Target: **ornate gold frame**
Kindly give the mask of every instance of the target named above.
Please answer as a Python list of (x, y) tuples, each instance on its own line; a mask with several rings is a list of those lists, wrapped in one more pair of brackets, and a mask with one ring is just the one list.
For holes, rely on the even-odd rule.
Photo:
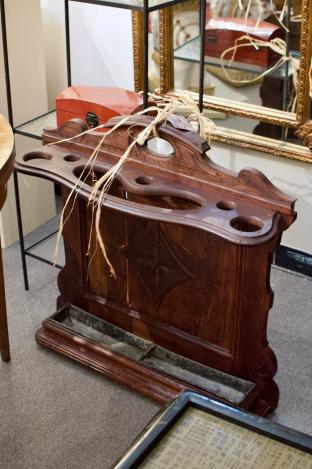
[[(237, 145), (241, 147), (312, 163), (312, 120), (309, 120), (309, 73), (311, 61), (312, 45), (312, 0), (303, 0), (302, 7), (302, 23), (300, 68), (298, 80), (297, 101), (296, 113), (287, 112), (251, 104), (237, 102), (213, 96), (204, 95), (204, 107), (210, 109), (224, 112), (245, 118), (252, 119), (285, 127), (297, 128), (297, 133), (303, 140), (306, 146), (302, 146), (222, 127), (217, 127), (215, 132), (212, 136), (212, 140), (233, 145)], [(159, 40), (160, 76), (160, 93), (172, 96), (180, 93), (173, 90), (174, 86), (172, 25), (173, 7), (168, 7), (161, 10), (159, 16)], [(142, 87), (143, 57), (142, 42), (141, 37), (142, 33), (143, 17), (141, 12), (133, 12), (132, 16), (133, 26), (133, 39), (135, 86), (136, 91), (140, 91)], [(197, 96), (194, 92), (195, 100)]]

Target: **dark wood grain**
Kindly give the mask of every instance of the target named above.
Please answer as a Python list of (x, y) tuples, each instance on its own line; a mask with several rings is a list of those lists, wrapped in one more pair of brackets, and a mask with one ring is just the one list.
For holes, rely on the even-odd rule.
[[(270, 269), (273, 253), (280, 240), (283, 231), (295, 220), (294, 199), (281, 192), (258, 170), (245, 169), (236, 174), (213, 163), (205, 156), (209, 145), (193, 132), (177, 130), (170, 125), (162, 125), (158, 134), (170, 142), (175, 152), (172, 158), (159, 158), (145, 147), (136, 147), (119, 174), (102, 206), (101, 232), (108, 254), (116, 272), (116, 280), (109, 275), (109, 271), (98, 249), (89, 268), (86, 253), (91, 223), (91, 213), (86, 200), (92, 190), (87, 180), (83, 185), (71, 215), (64, 229), (66, 264), (59, 277), (60, 296), (57, 305), (74, 304), (115, 325), (190, 359), (255, 383), (255, 391), (244, 404), (245, 408), (262, 414), (274, 409), (278, 402), (278, 388), (273, 379), (277, 369), (277, 362), (266, 338), (268, 312), (272, 305), (273, 295), (270, 285)], [(45, 147), (27, 155), (16, 165), (19, 171), (42, 176), (62, 184), (64, 200), (76, 182), (83, 166), (102, 136), (95, 132), (84, 135), (73, 141)], [(154, 398), (162, 385), (152, 375), (146, 382), (146, 372), (138, 365), (134, 381), (129, 371), (120, 379), (113, 357), (110, 365), (100, 366), (101, 359), (96, 348), (85, 350), (72, 339), (45, 324), (36, 336), (39, 342), (103, 372), (138, 389), (143, 381), (147, 383), (144, 392)], [(134, 118), (105, 140), (95, 165), (98, 177), (116, 163), (135, 134), (150, 122), (150, 117)], [(77, 120), (44, 133), (44, 142), (48, 143), (81, 133), (84, 124)], [(94, 236), (90, 245), (93, 254), (96, 244)], [(175, 391), (164, 390), (171, 398)], [(112, 120), (107, 126), (112, 126), (117, 120)]]
[[(102, 344), (94, 343), (94, 341), (79, 337), (79, 346), (77, 346), (77, 337), (74, 333), (59, 326), (50, 318), (44, 321), (43, 326), (36, 333), (36, 339), (38, 343), (64, 355), (75, 361), (103, 374), (107, 377), (140, 393), (162, 404), (166, 404), (170, 402), (182, 392), (187, 389), (197, 391), (201, 391), (202, 394), (224, 402), (227, 402), (218, 396), (169, 375), (164, 372), (154, 370), (125, 356), (114, 353)], [(258, 399), (259, 395), (259, 390), (255, 387), (242, 400), (240, 407), (244, 409), (248, 409), (263, 416), (268, 411), (267, 407)]]
[[(1, 164), (4, 160), (5, 162), (0, 170), (0, 210), (2, 209), (7, 195), (7, 182), (13, 170), (14, 161), (13, 142), (13, 136), (12, 131), (7, 122), (1, 115), (0, 117), (0, 130), (1, 134), (0, 149), (0, 154)], [(0, 347), (2, 360), (6, 362), (10, 361), (10, 350), (8, 328), (4, 281), (2, 257), (1, 240), (0, 241)]]

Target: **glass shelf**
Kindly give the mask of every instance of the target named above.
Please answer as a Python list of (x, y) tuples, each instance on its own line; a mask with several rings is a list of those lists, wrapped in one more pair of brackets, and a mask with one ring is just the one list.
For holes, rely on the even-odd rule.
[[(115, 7), (116, 8), (121, 8), (125, 9), (143, 11), (144, 9), (144, 0), (69, 0), (72, 2), (98, 5)], [(189, 0), (148, 0), (148, 11), (151, 12), (157, 10), (177, 4), (183, 3)]]
[(31, 120), (14, 128), (14, 132), (17, 134), (36, 139), (41, 140), (44, 129), (52, 127), (53, 128), (57, 127), (56, 119), (56, 114), (55, 110), (49, 112)]
[[(41, 261), (50, 265), (54, 265), (52, 260), (57, 242), (57, 236), (58, 230), (46, 236), (40, 240), (32, 246), (28, 247), (25, 251), (26, 255), (33, 258)], [(57, 262), (54, 266), (60, 269), (64, 267), (65, 263), (65, 256), (63, 240), (61, 239), (59, 247), (59, 252)]]
[[(25, 250), (25, 254), (30, 257), (43, 262), (52, 266), (52, 259), (54, 255), (56, 245), (60, 219), (61, 201), (57, 197), (56, 204), (58, 215), (47, 222), (25, 237), (25, 243), (29, 245)], [(65, 263), (65, 259), (63, 239), (61, 238), (59, 245), (59, 253), (56, 266), (58, 268), (64, 267)]]
[[(200, 59), (200, 38), (196, 37), (179, 47), (175, 49), (174, 54), (174, 58), (195, 63), (199, 63)], [(228, 66), (230, 61), (226, 60), (223, 60), (223, 64), (225, 65), (227, 70), (233, 69), (247, 72), (256, 74), (257, 73), (261, 74), (268, 69), (255, 65), (245, 64), (238, 62), (233, 61), (230, 66)], [(277, 69), (266, 75), (268, 76), (280, 79), (283, 79), (285, 76), (286, 67), (285, 63), (281, 65)], [(205, 56), (205, 64), (220, 67), (222, 67), (220, 59), (213, 57)], [(290, 65), (288, 75), (291, 76), (292, 74), (292, 68)], [(297, 55), (294, 51), (293, 56)]]

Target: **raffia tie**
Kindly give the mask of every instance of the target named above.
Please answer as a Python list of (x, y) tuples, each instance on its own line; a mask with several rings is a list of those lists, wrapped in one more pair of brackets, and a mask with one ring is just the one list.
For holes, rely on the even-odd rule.
[[(252, 38), (248, 35), (244, 35), (235, 40), (234, 46), (233, 46), (223, 51), (220, 58), (223, 71), (228, 80), (232, 82), (249, 84), (257, 82), (262, 78), (270, 74), (277, 69), (284, 63), (289, 62), (292, 68), (292, 76), (295, 92), (295, 96), (292, 105), (292, 109), (295, 108), (297, 89), (299, 67), (300, 63), (299, 59), (286, 55), (286, 44), (284, 40), (280, 38), (275, 38), (270, 41), (264, 41)], [(245, 80), (236, 80), (229, 76), (226, 69), (226, 65), (224, 63), (224, 58), (227, 54), (231, 53), (228, 66), (231, 67), (238, 49), (247, 47), (253, 47), (258, 51), (261, 47), (265, 47), (269, 48), (282, 57), (278, 60), (275, 64), (253, 79)], [(241, 40), (245, 43), (240, 44)]]
[[(287, 5), (288, 0), (284, 0), (283, 6), (281, 10), (279, 11), (274, 11), (273, 3), (272, 0), (270, 0), (270, 2), (272, 13), (275, 17), (282, 28), (287, 32), (289, 32), (288, 28), (284, 25), (283, 20), (286, 11)], [(249, 14), (252, 3), (252, 0), (248, 0), (247, 6), (243, 5), (243, 0), (237, 0), (238, 9), (239, 8), (243, 12), (246, 8), (245, 15), (245, 24), (247, 24), (247, 21), (249, 17)], [(259, 1), (259, 11), (257, 20), (256, 24), (256, 28), (258, 27), (261, 20), (261, 16), (260, 3)]]
[[(62, 211), (60, 219), (60, 223), (55, 250), (52, 262), (56, 263), (59, 247), (59, 243), (63, 232), (64, 226), (72, 212), (79, 192), (89, 176), (94, 174), (93, 168), (102, 145), (107, 137), (124, 124), (135, 116), (139, 116), (152, 111), (156, 112), (156, 115), (149, 125), (142, 130), (134, 139), (116, 164), (107, 171), (102, 177), (97, 180), (94, 179), (92, 189), (88, 201), (88, 206), (92, 206), (92, 215), (87, 254), (90, 255), (91, 242), (93, 230), (93, 224), (96, 232), (96, 239), (112, 276), (116, 279), (116, 274), (114, 268), (109, 259), (107, 253), (100, 231), (100, 225), (102, 205), (109, 190), (113, 182), (133, 149), (137, 145), (144, 145), (147, 140), (152, 136), (157, 136), (157, 126), (165, 121), (178, 110), (181, 105), (189, 107), (190, 111), (189, 121), (196, 121), (198, 126), (197, 132), (203, 137), (211, 134), (215, 127), (214, 123), (202, 115), (196, 103), (189, 94), (184, 93), (177, 98), (160, 98), (159, 96), (151, 95), (156, 99), (160, 101), (159, 106), (153, 106), (131, 115), (126, 116), (104, 134), (101, 138), (85, 165), (82, 172), (74, 185), (67, 198)], [(93, 129), (87, 130), (73, 137), (48, 144), (53, 145), (76, 139), (83, 135), (105, 127), (105, 123)], [(75, 193), (73, 202), (69, 211), (65, 219), (65, 214), (73, 195)]]
[(174, 112), (179, 112), (179, 108), (185, 108), (189, 109), (190, 113), (187, 120), (194, 128), (201, 137), (208, 140), (210, 143), (210, 138), (214, 131), (216, 127), (214, 123), (200, 112), (199, 108), (194, 100), (190, 94), (186, 92), (182, 92), (184, 93), (180, 93), (178, 97), (174, 98), (163, 97), (157, 94), (150, 94), (151, 97), (158, 101), (158, 106), (165, 106), (161, 103), (171, 102), (175, 103)]

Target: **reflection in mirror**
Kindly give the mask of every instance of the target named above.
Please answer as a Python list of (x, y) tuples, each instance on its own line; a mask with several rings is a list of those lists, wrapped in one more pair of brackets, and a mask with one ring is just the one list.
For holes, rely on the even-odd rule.
[[(291, 112), (296, 112), (296, 81), (300, 55), (301, 15), (301, 0), (226, 0), (222, 1), (210, 0), (207, 4), (205, 50), (205, 94), (228, 101), (233, 101)], [(197, 91), (199, 80), (199, 23), (198, 2), (192, 0), (173, 7), (173, 35), (175, 64), (174, 89)], [(159, 87), (159, 36), (158, 16), (154, 13), (151, 20), (151, 84), (153, 88)], [(276, 131), (277, 125), (255, 123), (254, 127), (257, 135), (287, 140), (290, 132)], [(228, 127), (232, 119), (239, 125), (230, 127), (236, 130), (248, 131), (250, 127), (242, 129), (240, 119), (218, 112), (212, 119), (217, 118), (217, 125)], [(298, 143), (292, 131), (292, 142)]]
[[(229, 130), (234, 129), (240, 132), (262, 136), (265, 136), (272, 139), (277, 140), (284, 140), (290, 143), (302, 146), (304, 144), (303, 140), (296, 135), (294, 128), (285, 128), (278, 125), (274, 125), (269, 123), (261, 122), (257, 120), (244, 118), (228, 114), (223, 114), (226, 118), (218, 119), (214, 118), (214, 121), (218, 127), (221, 127)], [(209, 110), (206, 110), (207, 117), (210, 117)], [(215, 113), (213, 112), (211, 115)]]
[(169, 142), (162, 138), (157, 137), (153, 137), (147, 141), (147, 148), (152, 152), (158, 156), (160, 157), (167, 158), (171, 157), (174, 153), (174, 150), (172, 146)]

